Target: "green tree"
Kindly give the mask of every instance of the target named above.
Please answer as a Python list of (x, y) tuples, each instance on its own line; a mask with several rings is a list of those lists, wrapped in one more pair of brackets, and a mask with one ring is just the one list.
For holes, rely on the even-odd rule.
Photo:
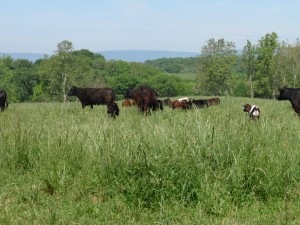
[(279, 82), (276, 78), (276, 57), (275, 57), (278, 53), (279, 49), (278, 36), (276, 33), (272, 32), (271, 34), (267, 34), (259, 40), (257, 48), (257, 64), (256, 69), (255, 88), (257, 96), (267, 98), (271, 97), (275, 97), (278, 87), (275, 85)]
[(34, 87), (39, 80), (38, 77), (37, 73), (34, 66), (32, 62), (29, 61), (24, 59), (19, 59), (15, 61), (14, 61), (12, 65), (13, 69), (13, 74), (10, 79), (12, 89), (14, 90), (14, 95), (16, 98), (17, 102), (31, 101), (32, 96), (34, 91)]
[(300, 50), (300, 43), (299, 39), (297, 39), (294, 45), (289, 47), (289, 53), (291, 64), (292, 69), (293, 79), (291, 86), (296, 87), (300, 86)]
[[(96, 86), (95, 79), (95, 74), (93, 68), (93, 60), (94, 56), (86, 51), (79, 51), (73, 54), (73, 46), (71, 42), (67, 41), (62, 41), (64, 42), (59, 43), (56, 51), (54, 55), (40, 63), (39, 70), (41, 77), (42, 86), (37, 87), (38, 93), (44, 93), (46, 97), (52, 100), (61, 100), (66, 101), (66, 93), (69, 87), (73, 85), (80, 86)], [(42, 92), (39, 90), (42, 88)]]
[(58, 61), (56, 62), (58, 63), (60, 68), (61, 68), (60, 76), (61, 88), (63, 95), (63, 99), (65, 103), (66, 100), (66, 88), (68, 76), (70, 75), (72, 69), (72, 65), (74, 65), (73, 60), (72, 54), (71, 54), (74, 48), (72, 42), (65, 40), (56, 45), (58, 46), (57, 47), (56, 53)]
[(184, 86), (182, 81), (179, 77), (175, 76), (172, 76), (164, 74), (158, 74), (154, 76), (152, 76), (149, 80), (149, 85), (157, 91), (159, 97), (169, 97), (181, 95), (185, 94)]
[(243, 50), (242, 57), (242, 62), (241, 60), (242, 65), (245, 69), (248, 80), (249, 88), (249, 92), (252, 99), (254, 96), (254, 91), (253, 80), (255, 75), (256, 61), (256, 46), (251, 44), (252, 43), (248, 40), (247, 39), (247, 43)]
[(232, 69), (237, 60), (235, 46), (233, 42), (228, 42), (223, 39), (216, 40), (212, 38), (208, 41), (206, 45), (202, 47), (200, 65), (200, 70), (196, 78), (196, 87), (199, 93), (211, 95), (219, 95), (230, 94), (232, 91), (231, 83), (232, 75)]
[(13, 87), (11, 80), (13, 76), (13, 68), (12, 63), (13, 65), (13, 59), (9, 56), (2, 56), (4, 57), (0, 58), (0, 89), (2, 89), (6, 90), (10, 102), (14, 102), (17, 101), (15, 94), (12, 87)]

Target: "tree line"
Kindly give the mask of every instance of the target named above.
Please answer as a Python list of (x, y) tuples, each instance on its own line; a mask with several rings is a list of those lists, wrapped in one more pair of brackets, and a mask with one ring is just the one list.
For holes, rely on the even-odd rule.
[(66, 95), (71, 86), (86, 87), (110, 87), (114, 89), (116, 93), (117, 99), (122, 99), (126, 90), (133, 89), (142, 84), (148, 84), (156, 90), (159, 96), (174, 96), (188, 94), (192, 94), (192, 85), (182, 81), (179, 77), (171, 76), (152, 66), (143, 63), (118, 61), (112, 60), (108, 61), (101, 55), (90, 51), (86, 49), (74, 50), (72, 42), (65, 40), (58, 44), (54, 54), (32, 62), (25, 59), (20, 59), (14, 60), (9, 56), (3, 56), (0, 60), (0, 89), (6, 90), (8, 94), (10, 102), (33, 102), (56, 101), (66, 101)]
[[(101, 55), (85, 49), (75, 50), (72, 42), (66, 40), (59, 43), (53, 55), (47, 56), (34, 62), (23, 59), (14, 60), (9, 56), (3, 56), (0, 60), (0, 89), (6, 89), (10, 102), (32, 102), (55, 101), (66, 101), (66, 93), (71, 86), (88, 87), (110, 87), (115, 90), (118, 99), (122, 99), (126, 90), (133, 89), (142, 84), (147, 84), (155, 89), (160, 97), (168, 97), (184, 95), (211, 95), (218, 96), (227, 95), (249, 97), (274, 98), (281, 86), (300, 87), (300, 43), (298, 38), (294, 44), (278, 41), (278, 34), (274, 33), (268, 33), (254, 44), (248, 40), (241, 53), (238, 53), (233, 42), (222, 39), (215, 40), (214, 38), (209, 39), (203, 47), (199, 56), (190, 58), (179, 58), (148, 60), (144, 63), (118, 61), (112, 60), (108, 61)], [(195, 74), (195, 80), (191, 82), (171, 74), (182, 74), (191, 73)]]
[(199, 57), (191, 58), (183, 58), (169, 59), (165, 58), (154, 60), (149, 60), (144, 62), (169, 73), (196, 73), (194, 88), (195, 94), (206, 95), (227, 95), (249, 97), (274, 98), (278, 92), (278, 88), (285, 86), (296, 87), (300, 87), (300, 43), (298, 38), (293, 45), (284, 41), (280, 43), (277, 34), (273, 32), (264, 36), (255, 44), (251, 43), (248, 39), (242, 51), (238, 52), (233, 42), (229, 42), (222, 39), (215, 40), (213, 38), (207, 41), (207, 44), (203, 46)]

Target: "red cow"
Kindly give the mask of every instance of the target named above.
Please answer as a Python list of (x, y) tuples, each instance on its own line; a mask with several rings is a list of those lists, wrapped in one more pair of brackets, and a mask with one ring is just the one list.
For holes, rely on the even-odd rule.
[(187, 109), (191, 109), (191, 101), (187, 101), (186, 99), (182, 99), (184, 100), (179, 101), (181, 100), (176, 100), (171, 103), (172, 110), (173, 109), (181, 108), (186, 110)]
[(133, 105), (132, 102), (133, 101), (129, 99), (125, 99), (122, 103), (122, 107), (129, 107)]

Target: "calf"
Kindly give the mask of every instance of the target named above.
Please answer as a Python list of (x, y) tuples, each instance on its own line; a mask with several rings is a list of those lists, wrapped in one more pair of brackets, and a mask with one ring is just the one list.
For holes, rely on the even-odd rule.
[(260, 115), (260, 110), (258, 106), (254, 105), (251, 106), (250, 104), (245, 104), (244, 106), (243, 104), (244, 110), (242, 111), (247, 112), (248, 112), (250, 118), (253, 119), (259, 119)]
[(114, 102), (107, 105), (107, 112), (111, 117), (115, 119), (116, 116), (119, 116), (119, 108), (117, 104), (117, 103)]

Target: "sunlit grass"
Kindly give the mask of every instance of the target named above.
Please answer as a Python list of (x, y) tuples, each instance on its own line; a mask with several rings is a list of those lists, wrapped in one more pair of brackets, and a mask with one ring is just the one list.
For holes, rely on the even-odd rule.
[[(104, 105), (82, 110), (79, 103), (59, 103), (11, 104), (9, 109), (0, 114), (0, 179), (1, 196), (0, 197), (0, 224), (44, 224), (48, 223), (59, 224), (110, 224), (150, 224), (157, 223), (164, 224), (223, 223), (227, 224), (242, 223), (253, 223), (300, 222), (299, 207), (300, 157), (299, 144), (300, 138), (299, 119), (292, 110), (289, 102), (281, 102), (270, 100), (225, 97), (221, 99), (221, 105), (188, 111), (175, 110), (165, 107), (164, 112), (156, 112), (149, 116), (141, 115), (136, 108), (122, 108), (120, 103), (120, 116), (114, 120), (108, 117)], [(261, 108), (261, 120), (252, 122), (242, 110), (245, 103), (256, 104)]]

